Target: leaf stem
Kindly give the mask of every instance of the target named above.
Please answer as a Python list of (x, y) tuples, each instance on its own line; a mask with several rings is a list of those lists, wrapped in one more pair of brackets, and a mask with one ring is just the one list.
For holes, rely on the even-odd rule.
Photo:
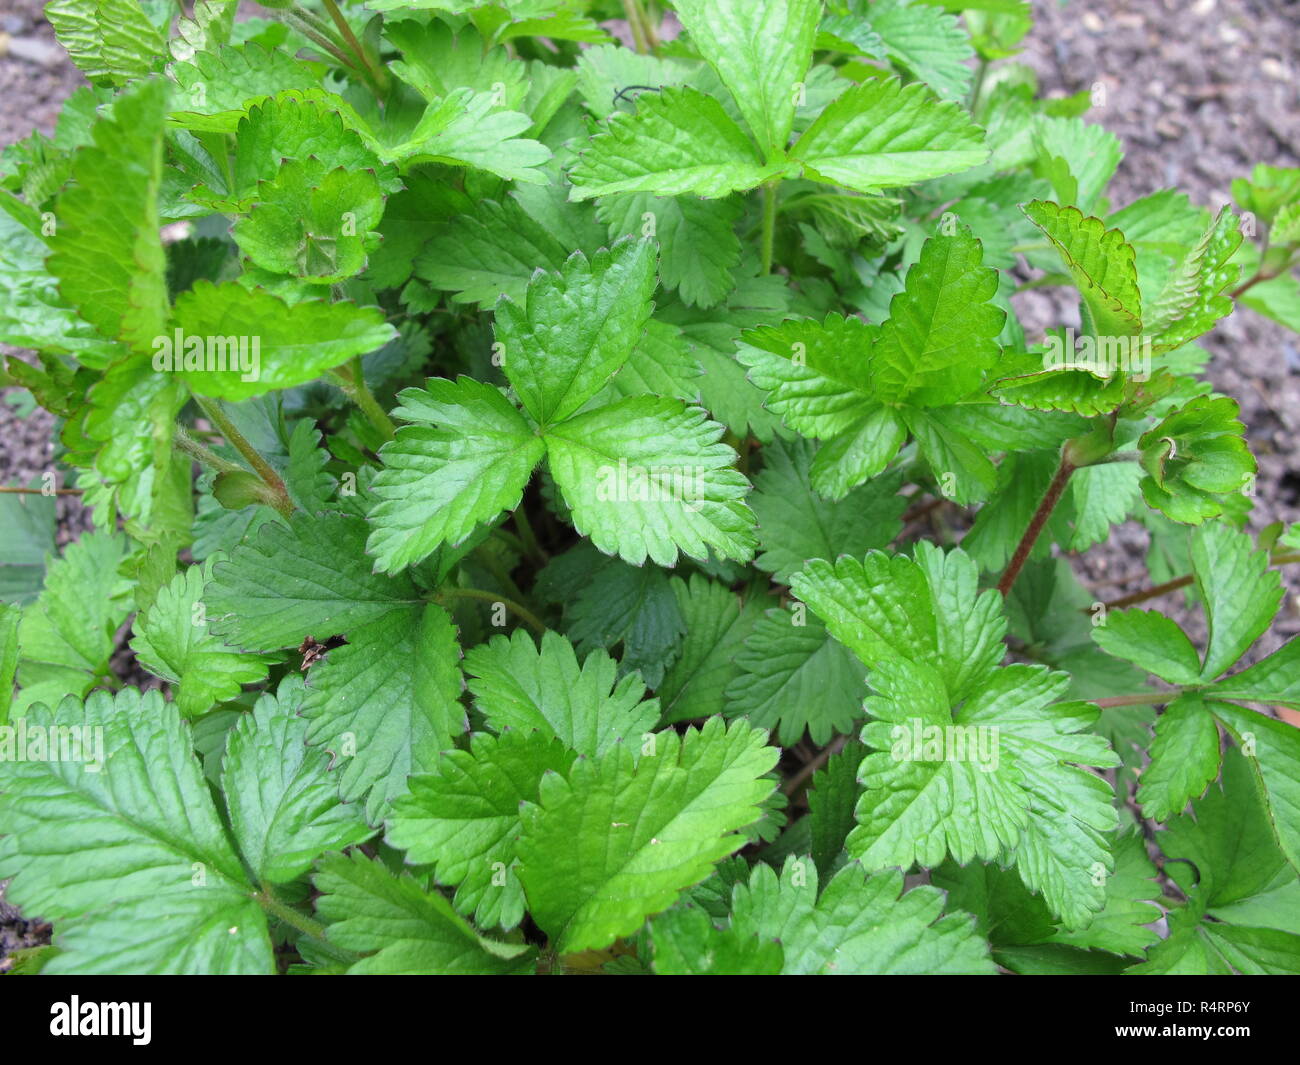
[[(195, 402), (230, 445), (236, 448), (272, 492), (272, 506), (286, 518), (291, 516), (295, 508), (283, 481), (267, 461), (239, 431), (221, 408), (219, 401), (195, 396)], [(227, 464), (231, 472), (240, 468), (232, 464)]]
[(293, 928), (302, 935), (308, 937), (324, 953), (340, 961), (349, 962), (356, 960), (358, 955), (340, 948), (328, 941), (325, 925), (289, 906), (276, 898), (269, 887), (264, 887), (254, 895), (255, 899), (267, 913)]
[(439, 601), (449, 597), (494, 603), (500, 603), (508, 610), (517, 616), (538, 634), (546, 632), (546, 626), (537, 615), (519, 603), (494, 592), (475, 588), (449, 587), (441, 590), (435, 597)]
[(202, 464), (219, 473), (247, 472), (244, 467), (220, 456), (193, 437), (187, 429), (178, 425), (174, 429), (173, 444), (175, 449), (189, 455)]
[[(1107, 601), (1103, 604), (1106, 609), (1120, 609), (1158, 597), (1188, 586), (1194, 582), (1194, 575), (1187, 574), (1149, 588), (1144, 589)], [(1288, 552), (1280, 554), (1275, 554), (1270, 557), (1270, 565), (1282, 565), (1300, 562), (1300, 552)], [(1088, 613), (1093, 607), (1081, 608), (1081, 612)]]
[(0, 486), (0, 494), (45, 495), (82, 495), (84, 490), (77, 488), (61, 488), (48, 491), (42, 488)]
[(841, 735), (833, 740), (782, 785), (781, 792), (789, 798), (793, 798), (803, 790), (816, 772), (824, 766), (833, 755), (843, 750), (850, 737)]
[(331, 370), (331, 375), (342, 390), (386, 440), (394, 439), (396, 431), (395, 424), (376, 399), (373, 393), (365, 382), (362, 361), (358, 355), (348, 366)]
[(525, 509), (522, 504), (513, 513), (513, 521), (520, 540), (525, 552), (530, 556), (544, 564), (549, 561), (549, 555), (541, 546), (525, 512)]
[(337, 5), (336, 0), (323, 0), (324, 6), (348, 47), (356, 57), (361, 66), (361, 70), (366, 74), (379, 94), (383, 95), (387, 88), (387, 74), (373, 67), (363, 47)]
[(1142, 705), (1153, 705), (1171, 702), (1183, 694), (1184, 689), (1180, 688), (1168, 691), (1153, 692), (1091, 700), (1094, 704), (1103, 709)]
[(1033, 516), (997, 586), (1003, 597), (1007, 598), (1015, 582), (1052, 513), (1059, 502), (1073, 472), (1076, 468), (1064, 449), (1057, 470)]
[(770, 181), (762, 186), (763, 192), (763, 205), (761, 249), (762, 274), (765, 276), (771, 273), (774, 253), (775, 228), (777, 213), (777, 181)]

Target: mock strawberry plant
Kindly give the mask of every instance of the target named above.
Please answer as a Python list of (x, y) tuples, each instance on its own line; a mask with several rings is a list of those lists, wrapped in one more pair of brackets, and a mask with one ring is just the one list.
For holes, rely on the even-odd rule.
[[(1029, 27), (1028, 3), (951, 0), (375, 0), (278, 3), (52, 0), (47, 17), (90, 84), (68, 99), (53, 137), (36, 134), (0, 155), (0, 341), (15, 347), (0, 378), (56, 417), (57, 447), (47, 475), (0, 495), (7, 539), (0, 571), (0, 864), (9, 902), (53, 925), (53, 941), (9, 962), (46, 973), (1122, 973), (1300, 973), (1300, 732), (1300, 642), (1266, 643), (1300, 531), (1247, 532), (1256, 474), (1236, 402), (1207, 383), (1201, 338), (1238, 306), (1297, 325), (1300, 172), (1263, 165), (1233, 184), (1234, 204), (1197, 205), (1170, 188), (1118, 205), (1106, 193), (1122, 151), (1078, 97), (1045, 100), (1014, 52)], [(1151, 581), (1107, 602), (1082, 581), (1080, 557), (1127, 521), (1149, 532)], [(79, 495), (94, 528), (54, 550), (54, 492)], [(1044, 322), (1032, 289), (1075, 292), (1064, 318)]]

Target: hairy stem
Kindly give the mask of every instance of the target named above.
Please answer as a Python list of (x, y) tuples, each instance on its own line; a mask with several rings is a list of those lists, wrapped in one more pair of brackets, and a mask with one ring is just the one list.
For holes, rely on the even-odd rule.
[(308, 937), (324, 953), (340, 961), (349, 962), (356, 960), (357, 955), (336, 946), (327, 939), (325, 925), (289, 906), (276, 898), (269, 887), (265, 887), (253, 897), (267, 913), (293, 928), (302, 935)]
[(1091, 700), (1094, 704), (1103, 709), (1142, 705), (1152, 705), (1168, 703), (1173, 701), (1183, 693), (1183, 689), (1175, 689), (1169, 691), (1153, 692)]
[(381, 70), (376, 70), (369, 60), (364, 48), (340, 10), (335, 0), (323, 0), (323, 4), (349, 49), (355, 56), (360, 68), (368, 77), (381, 95), (387, 88), (387, 74)]
[(174, 429), (173, 444), (175, 449), (189, 455), (203, 465), (219, 473), (227, 473), (246, 472), (245, 468), (220, 456), (192, 436), (188, 430), (178, 425)]
[(391, 440), (395, 437), (396, 429), (395, 424), (376, 399), (373, 393), (365, 382), (361, 358), (356, 356), (347, 367), (331, 371), (331, 375), (342, 390), (386, 440)]
[(82, 495), (84, 490), (77, 488), (65, 488), (53, 489), (48, 491), (42, 488), (0, 486), (0, 494), (43, 495)]
[(454, 599), (458, 598), (493, 603), (500, 603), (509, 611), (517, 616), (539, 634), (546, 632), (546, 626), (533, 612), (519, 603), (493, 592), (481, 589), (455, 587), (442, 589), (436, 597), (440, 601), (449, 598)]
[(777, 213), (777, 183), (773, 181), (763, 185), (763, 206), (761, 250), (762, 274), (766, 275), (770, 274), (773, 262), (774, 250), (775, 228)]
[(1061, 498), (1072, 474), (1076, 468), (1064, 451), (1060, 463), (1046, 492), (1032, 518), (997, 586), (1004, 599), (1008, 596), (1043, 529)]
[(286, 518), (292, 514), (295, 508), (283, 481), (267, 461), (239, 431), (221, 408), (218, 401), (195, 396), (195, 402), (231, 446), (235, 447), (272, 492), (272, 506)]

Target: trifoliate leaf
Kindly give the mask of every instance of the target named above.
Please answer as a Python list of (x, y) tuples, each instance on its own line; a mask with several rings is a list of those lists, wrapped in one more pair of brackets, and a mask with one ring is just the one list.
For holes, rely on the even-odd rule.
[(153, 370), (179, 372), (197, 394), (224, 399), (239, 400), (308, 382), (354, 357), (379, 349), (397, 335), (379, 309), (313, 300), (291, 304), (263, 289), (249, 289), (236, 282), (216, 284), (202, 280), (177, 298), (174, 308), (171, 335), (164, 334), (154, 346)]
[(1049, 201), (1036, 200), (1024, 207), (1025, 215), (1041, 229), (1060, 256), (1091, 315), (1096, 335), (1110, 337), (1136, 336), (1142, 329), (1142, 300), (1138, 289), (1134, 250), (1119, 230), (1106, 228), (1105, 223), (1072, 207), (1063, 207)]
[(184, 717), (194, 717), (239, 694), (242, 685), (260, 682), (267, 674), (267, 661), (256, 655), (242, 654), (211, 633), (208, 626), (204, 596), (205, 587), (211, 579), (213, 564), (225, 557), (217, 553), (201, 565), (189, 566), (161, 590), (149, 610), (136, 616), (133, 648), (142, 666), (175, 685), (174, 701)]
[[(65, 762), (27, 756), (26, 761), (0, 757), (0, 804), (7, 835), (0, 849), (0, 876), (16, 877), (6, 892), (9, 901), (58, 922), (59, 953), (44, 967), (47, 973), (201, 973), (270, 974), (275, 969), (265, 917), (219, 816), (179, 715), (158, 693), (129, 690), (114, 696), (97, 691), (83, 704), (70, 697), (51, 710), (43, 706), (27, 712), (28, 744), (35, 730), (63, 729), (92, 748)], [(135, 934), (142, 921), (154, 929), (148, 937)]]
[(867, 693), (864, 669), (842, 645), (831, 638), (820, 620), (782, 609), (770, 609), (754, 626), (734, 660), (739, 674), (727, 685), (725, 713), (730, 718), (744, 716), (752, 725), (776, 731), (783, 747), (798, 743), (807, 729), (814, 743), (827, 744), (835, 733), (848, 733), (862, 714), (862, 702)]
[(848, 837), (848, 851), (868, 868), (934, 866), (950, 853), (960, 864), (1010, 853), (1022, 880), (1072, 929), (1085, 925), (1104, 902), (1104, 874), (1114, 866), (1104, 834), (1117, 824), (1109, 783), (1077, 766), (1110, 766), (1119, 761), (1102, 738), (1082, 732), (1096, 715), (1077, 704), (1053, 704), (1069, 684), (1069, 676), (1019, 664), (1000, 668), (954, 712), (937, 669), (894, 658), (873, 669), (870, 680), (881, 696), (867, 700), (866, 709), (873, 721), (864, 729), (863, 740), (876, 751), (864, 760), (859, 775), (865, 789), (857, 810), (858, 828)]
[(367, 545), (379, 569), (392, 574), (427, 557), (442, 544), (461, 545), (479, 525), (518, 505), (531, 473), (545, 451), (544, 443), (496, 387), (463, 376), (454, 381), (431, 378), (424, 389), (406, 389), (398, 396), (402, 404), (392, 413), (409, 422), (379, 453), (384, 464), (371, 487), (376, 501), (369, 514), (372, 529)]
[(515, 928), (523, 917), (525, 902), (517, 872), (516, 845), (522, 830), (520, 808), (524, 802), (537, 804), (539, 783), (546, 772), (568, 773), (576, 755), (548, 733), (508, 729), (498, 737), (481, 733), (472, 737), (470, 751), (454, 750), (444, 753), (433, 773), (412, 777), (410, 794), (396, 799), (388, 819), (387, 842), (406, 851), (408, 862), (434, 865), (437, 882), (457, 888), (453, 903), (461, 914), (471, 915), (481, 927)]
[(775, 751), (765, 745), (765, 734), (738, 723), (725, 730), (720, 718), (711, 718), (700, 731), (658, 733), (651, 749), (637, 757), (626, 745), (617, 746), (598, 759), (577, 761), (566, 779), (555, 773), (542, 779), (540, 805), (524, 807), (524, 833), (519, 845), (521, 873), (530, 912), (560, 952), (602, 948), (640, 928), (646, 917), (670, 907), (682, 891), (707, 877), (712, 865), (745, 843), (738, 831), (755, 820), (772, 784), (765, 775), (775, 762)]
[(731, 927), (738, 933), (781, 942), (785, 957), (783, 975), (833, 974), (882, 975), (961, 973), (966, 974), (993, 974), (995, 968), (969, 914), (958, 912), (944, 915), (944, 895), (925, 885), (904, 893), (903, 873), (893, 870), (867, 876), (861, 866), (852, 863), (830, 879), (819, 895), (817, 870), (808, 858), (790, 857), (780, 873), (762, 862), (754, 867), (748, 884), (738, 885), (733, 896)]
[(988, 156), (982, 131), (972, 123), (966, 112), (955, 103), (938, 101), (920, 84), (903, 85), (898, 79), (880, 77), (850, 88), (827, 107), (789, 152), (791, 160), (804, 164), (804, 176), (864, 192), (913, 183), (963, 171), (984, 162)]
[(589, 259), (580, 252), (575, 253), (558, 273), (540, 273), (529, 283), (524, 304), (502, 303), (496, 311), (496, 337), (501, 349), (505, 372), (525, 408), (544, 428), (570, 417), (603, 388), (609, 378), (624, 365), (638, 341), (652, 310), (650, 301), (656, 286), (654, 245), (647, 240), (625, 240)]
[(746, 561), (754, 555), (754, 516), (744, 502), (750, 483), (733, 465), (736, 453), (719, 441), (724, 427), (707, 419), (704, 411), (671, 399), (637, 397), (581, 414), (548, 429), (545, 438), (550, 470), (572, 511), (575, 527), (605, 553), (616, 554), (633, 565), (642, 565), (647, 557), (659, 565), (673, 566), (679, 553), (703, 560), (711, 551), (716, 558)]
[(690, 37), (729, 91), (767, 159), (782, 159), (793, 127), (798, 93), (810, 65), (821, 5), (815, 0), (684, 0), (674, 8)]
[(283, 884), (294, 880), (307, 871), (320, 854), (364, 841), (373, 835), (358, 805), (339, 802), (337, 782), (328, 774), (333, 759), (326, 750), (306, 747), (307, 721), (298, 715), (305, 694), (301, 680), (290, 676), (281, 682), (275, 695), (262, 693), (251, 713), (242, 715), (229, 733), (221, 778), (237, 845), (259, 884)]
[(510, 637), (499, 635), (467, 652), (465, 664), (469, 687), (478, 709), (493, 729), (535, 730), (560, 739), (569, 750), (588, 756), (603, 755), (616, 745), (638, 746), (659, 720), (657, 700), (642, 700), (646, 687), (635, 673), (616, 681), (615, 662), (601, 649), (589, 654), (580, 666), (571, 644), (564, 637), (549, 631), (542, 635), (540, 650), (528, 633), (517, 629)]
[(379, 860), (354, 851), (351, 855), (331, 854), (319, 862), (314, 881), (321, 895), (316, 901), (317, 913), (327, 924), (327, 938), (339, 948), (369, 955), (348, 967), (349, 974), (464, 975), (522, 974), (533, 971), (533, 950), (525, 945), (501, 943), (479, 935), (439, 892), (427, 892), (407, 873), (395, 875)]
[(622, 192), (647, 192), (669, 196), (689, 193), (706, 198), (720, 198), (736, 191), (750, 189), (782, 175), (788, 167), (783, 163), (766, 164), (754, 145), (716, 99), (689, 87), (666, 87), (660, 91), (640, 94), (635, 115), (617, 111), (609, 117), (606, 129), (593, 137), (569, 174), (572, 200), (580, 200)]

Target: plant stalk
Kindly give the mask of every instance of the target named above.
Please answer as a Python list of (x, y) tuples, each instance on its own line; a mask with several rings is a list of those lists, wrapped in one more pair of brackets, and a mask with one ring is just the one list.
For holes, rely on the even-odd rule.
[(1043, 529), (1061, 498), (1072, 474), (1076, 467), (1064, 450), (1060, 462), (1046, 493), (1032, 517), (1029, 524), (997, 586), (1003, 597), (1007, 598)]
[(776, 218), (777, 214), (777, 183), (772, 181), (763, 185), (763, 207), (761, 249), (762, 275), (766, 276), (771, 273), (773, 262)]
[(386, 440), (394, 439), (396, 431), (395, 424), (376, 399), (373, 393), (365, 382), (361, 358), (357, 356), (347, 367), (331, 371), (331, 376), (348, 397), (361, 411)]
[(519, 603), (494, 592), (475, 588), (450, 587), (442, 589), (434, 598), (441, 600), (448, 598), (457, 598), (501, 604), (540, 635), (546, 631), (546, 626), (537, 615)]
[(221, 408), (219, 401), (196, 396), (194, 401), (231, 446), (235, 447), (272, 492), (272, 506), (286, 518), (291, 516), (295, 508), (283, 481), (267, 461), (239, 431)]

